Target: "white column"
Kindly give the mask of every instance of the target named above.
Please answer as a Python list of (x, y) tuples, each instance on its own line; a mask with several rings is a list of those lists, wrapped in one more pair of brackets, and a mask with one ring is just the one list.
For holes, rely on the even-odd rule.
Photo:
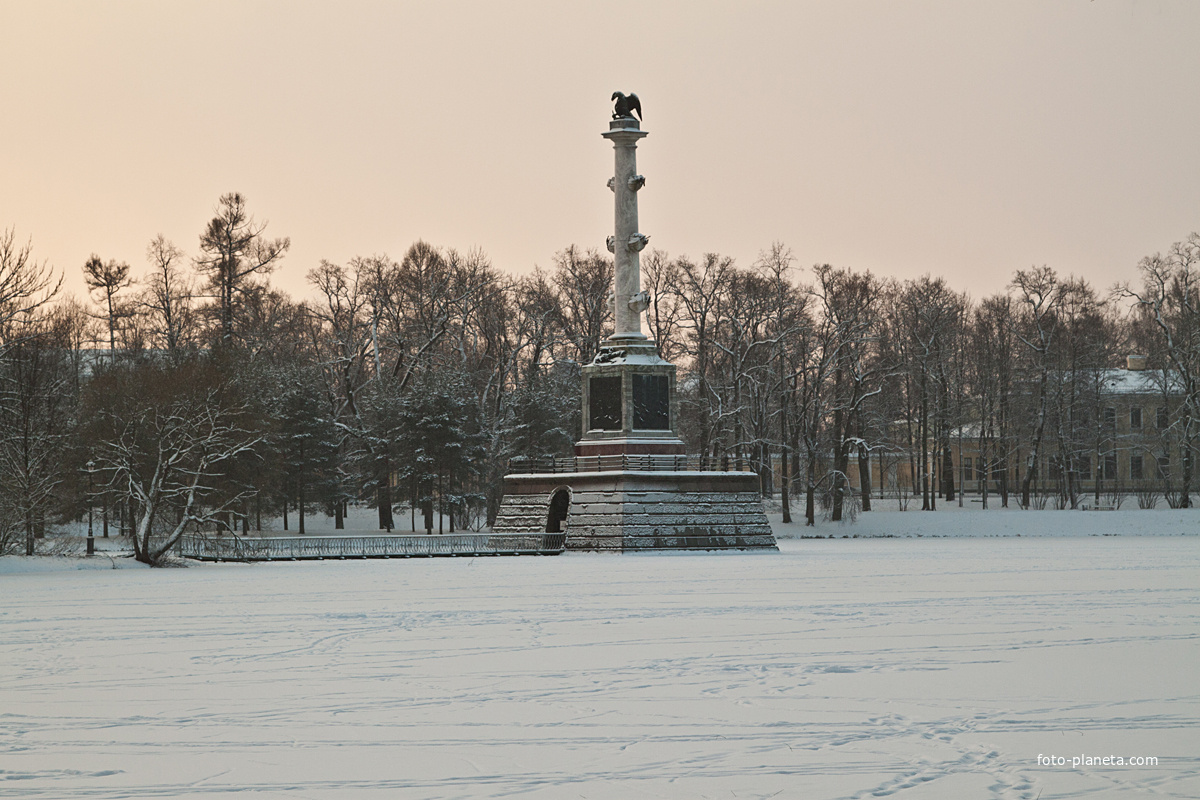
[(636, 148), (638, 140), (649, 134), (640, 130), (639, 122), (629, 117), (611, 121), (611, 130), (601, 135), (613, 142), (615, 154), (615, 173), (612, 185), (615, 197), (615, 228), (612, 243), (615, 270), (614, 279), (615, 288), (614, 303), (615, 327), (612, 339), (646, 339), (641, 330), (641, 310), (630, 303), (640, 292), (640, 249), (645, 245), (638, 229), (637, 192), (643, 182), (637, 177), (636, 162)]

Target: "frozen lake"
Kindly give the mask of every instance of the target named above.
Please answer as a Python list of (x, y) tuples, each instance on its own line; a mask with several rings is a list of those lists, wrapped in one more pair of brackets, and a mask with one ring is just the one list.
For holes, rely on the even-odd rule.
[[(162, 570), (93, 570), (0, 575), (0, 797), (53, 798), (269, 797), (274, 798), (872, 798), (1196, 798), (1200, 791), (1200, 536), (1062, 538), (784, 540), (779, 553), (537, 557), (218, 565)], [(1157, 757), (1158, 766), (1070, 765), (1075, 756)], [(1065, 766), (1038, 764), (1038, 755), (1065, 757)]]

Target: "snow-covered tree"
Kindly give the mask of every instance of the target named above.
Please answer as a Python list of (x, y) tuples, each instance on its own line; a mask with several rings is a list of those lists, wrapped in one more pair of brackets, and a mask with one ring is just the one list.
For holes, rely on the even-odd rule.
[(1200, 434), (1200, 233), (1193, 232), (1187, 239), (1174, 243), (1166, 254), (1157, 253), (1142, 260), (1138, 265), (1142, 284), (1139, 289), (1127, 284), (1120, 288), (1121, 294), (1133, 300), (1149, 322), (1161, 357), (1160, 362), (1170, 375), (1176, 391), (1182, 394), (1178, 412), (1172, 425), (1177, 431), (1182, 463), (1182, 486), (1177, 505), (1184, 508), (1190, 507), (1197, 439)]
[(120, 366), (94, 378), (85, 395), (88, 454), (110, 488), (128, 495), (136, 506), (133, 541), (136, 560), (158, 566), (187, 529), (208, 522), (221, 522), (221, 516), (238, 509), (254, 489), (250, 485), (231, 486), (223, 480), (228, 466), (240, 456), (253, 454), (254, 448), (264, 440), (261, 423), (216, 365), (202, 358), (164, 366), (149, 362), (125, 367)]

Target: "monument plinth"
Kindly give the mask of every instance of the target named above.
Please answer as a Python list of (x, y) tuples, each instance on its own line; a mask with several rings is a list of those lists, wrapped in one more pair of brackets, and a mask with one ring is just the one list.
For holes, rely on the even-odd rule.
[(534, 462), (504, 478), (505, 494), (493, 529), (495, 533), (566, 532), (566, 549), (618, 551), (677, 549), (778, 549), (761, 506), (757, 474), (717, 470), (718, 460), (690, 457), (677, 433), (676, 367), (659, 356), (655, 344), (641, 332), (641, 314), (649, 307), (649, 297), (640, 287), (640, 253), (649, 239), (638, 226), (638, 194), (647, 181), (636, 169), (637, 142), (648, 135), (632, 113), (642, 114), (638, 96), (614, 93), (615, 109), (608, 131), (601, 134), (614, 146), (615, 170), (607, 185), (614, 192), (615, 228), (606, 245), (614, 257), (614, 290), (611, 296), (615, 328), (591, 363), (582, 367), (583, 435), (575, 446), (575, 457)]

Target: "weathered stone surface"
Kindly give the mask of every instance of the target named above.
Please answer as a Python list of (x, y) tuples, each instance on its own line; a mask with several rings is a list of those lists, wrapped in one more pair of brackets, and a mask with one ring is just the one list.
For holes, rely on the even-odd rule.
[(505, 533), (545, 533), (552, 494), (565, 487), (572, 494), (564, 526), (568, 550), (627, 551), (688, 549), (693, 550), (778, 549), (757, 493), (756, 476), (747, 473), (646, 472), (615, 472), (578, 474), (512, 475), (505, 477), (505, 495), (493, 530)]

